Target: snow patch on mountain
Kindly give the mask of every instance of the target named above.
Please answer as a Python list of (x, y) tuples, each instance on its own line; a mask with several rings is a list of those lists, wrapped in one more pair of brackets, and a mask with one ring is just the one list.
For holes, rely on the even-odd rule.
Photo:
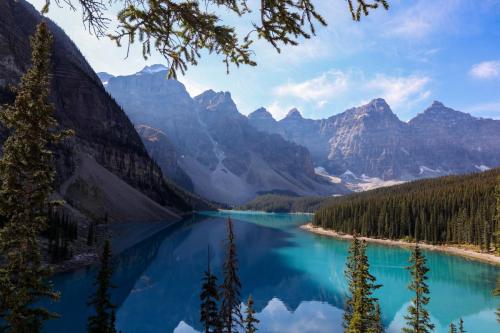
[(475, 165), (475, 168), (483, 172), (491, 169), (491, 168), (485, 165)]

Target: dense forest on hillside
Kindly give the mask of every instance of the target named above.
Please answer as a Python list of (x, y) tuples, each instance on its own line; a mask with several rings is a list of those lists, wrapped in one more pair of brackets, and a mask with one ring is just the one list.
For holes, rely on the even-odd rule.
[(400, 239), (405, 238), (416, 239), (434, 244), (447, 243), (472, 244), (489, 250), (495, 241), (493, 235), (500, 230), (499, 222), (495, 220), (495, 187), (500, 178), (500, 168), (485, 172), (461, 176), (452, 176), (412, 182), (392, 187), (379, 189), (338, 198), (330, 202), (315, 213), (313, 223), (318, 226), (350, 234), (355, 233), (362, 236), (381, 238)]
[(306, 197), (291, 196), (272, 194), (265, 194), (257, 197), (244, 205), (236, 208), (240, 210), (250, 210), (270, 212), (280, 213), (295, 212), (304, 212), (313, 213), (322, 206), (335, 198), (329, 197), (314, 196)]

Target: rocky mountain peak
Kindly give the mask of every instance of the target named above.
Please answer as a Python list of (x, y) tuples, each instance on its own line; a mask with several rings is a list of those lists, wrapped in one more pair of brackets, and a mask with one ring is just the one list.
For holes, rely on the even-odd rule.
[(210, 111), (220, 111), (227, 112), (238, 113), (237, 107), (232, 99), (230, 92), (216, 92), (210, 89), (195, 97), (194, 100), (200, 104), (204, 108)]
[(100, 72), (98, 73), (97, 74), (98, 78), (100, 79), (103, 84), (107, 84), (107, 83), (111, 78), (115, 77), (115, 76), (106, 72)]
[(451, 122), (472, 120), (474, 118), (469, 114), (455, 110), (446, 106), (442, 103), (438, 101), (434, 101), (431, 106), (424, 110), (424, 112), (419, 114), (413, 119), (409, 122), (415, 124), (416, 124), (422, 121), (430, 121), (447, 122), (445, 123)]
[(303, 118), (300, 112), (297, 108), (292, 108), (287, 114), (285, 118), (286, 119), (303, 119)]
[(248, 117), (251, 120), (274, 120), (272, 114), (263, 107), (262, 107), (258, 109), (249, 114)]
[(137, 73), (136, 74), (136, 75), (149, 74), (153, 74), (161, 72), (165, 72), (169, 70), (168, 69), (166, 66), (159, 64), (155, 64), (150, 66), (145, 66), (142, 70)]
[(371, 101), (367, 104), (359, 107), (358, 110), (363, 112), (364, 113), (372, 113), (374, 112), (384, 114), (382, 113), (392, 114), (394, 114), (393, 113), (390, 107), (387, 103), (383, 98), (376, 98)]

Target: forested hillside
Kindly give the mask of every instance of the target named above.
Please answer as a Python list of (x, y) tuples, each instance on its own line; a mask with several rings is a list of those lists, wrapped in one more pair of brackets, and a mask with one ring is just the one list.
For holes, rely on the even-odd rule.
[(259, 196), (242, 206), (237, 208), (241, 210), (250, 210), (280, 213), (297, 212), (306, 212), (313, 213), (318, 209), (326, 202), (334, 198), (328, 197), (315, 196), (307, 197), (303, 197), (269, 194)]
[(500, 229), (499, 222), (495, 220), (495, 186), (499, 183), (500, 169), (497, 168), (486, 172), (460, 176), (452, 176), (435, 179), (418, 181), (338, 198), (316, 212), (313, 221), (315, 225), (351, 234), (355, 232), (363, 236), (382, 238), (399, 239), (403, 238), (416, 239), (434, 244), (445, 243), (471, 244), (490, 250), (495, 241), (494, 236)]

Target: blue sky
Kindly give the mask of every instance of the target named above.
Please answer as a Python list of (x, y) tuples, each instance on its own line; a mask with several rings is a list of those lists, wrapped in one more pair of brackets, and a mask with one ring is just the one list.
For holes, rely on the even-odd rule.
[[(190, 68), (184, 77), (179, 77), (193, 96), (207, 89), (230, 91), (240, 111), (246, 114), (264, 105), (279, 120), (294, 106), (307, 118), (324, 118), (379, 97), (385, 98), (401, 120), (408, 120), (431, 104), (433, 100), (438, 100), (453, 108), (481, 117), (500, 119), (500, 0), (390, 0), (391, 8), (388, 12), (378, 10), (357, 24), (350, 19), (345, 0), (316, 0), (316, 6), (328, 22), (328, 27), (319, 27), (317, 36), (294, 47), (286, 47), (278, 55), (271, 46), (259, 41), (254, 45), (258, 66), (233, 68), (228, 76), (221, 58), (215, 55), (203, 56), (198, 66)], [(143, 60), (140, 48), (134, 47), (126, 60), (126, 48), (118, 48), (106, 38), (97, 39), (85, 30), (78, 13), (60, 9), (53, 4), (49, 16), (68, 33), (96, 71), (104, 71), (117, 75), (133, 74), (147, 65), (164, 62), (160, 55), (154, 55), (147, 61)], [(253, 16), (240, 20), (223, 12), (223, 17), (242, 33), (248, 31)], [(39, 9), (44, 0), (28, 0)], [(256, 0), (249, 0), (250, 7), (257, 9)]]

